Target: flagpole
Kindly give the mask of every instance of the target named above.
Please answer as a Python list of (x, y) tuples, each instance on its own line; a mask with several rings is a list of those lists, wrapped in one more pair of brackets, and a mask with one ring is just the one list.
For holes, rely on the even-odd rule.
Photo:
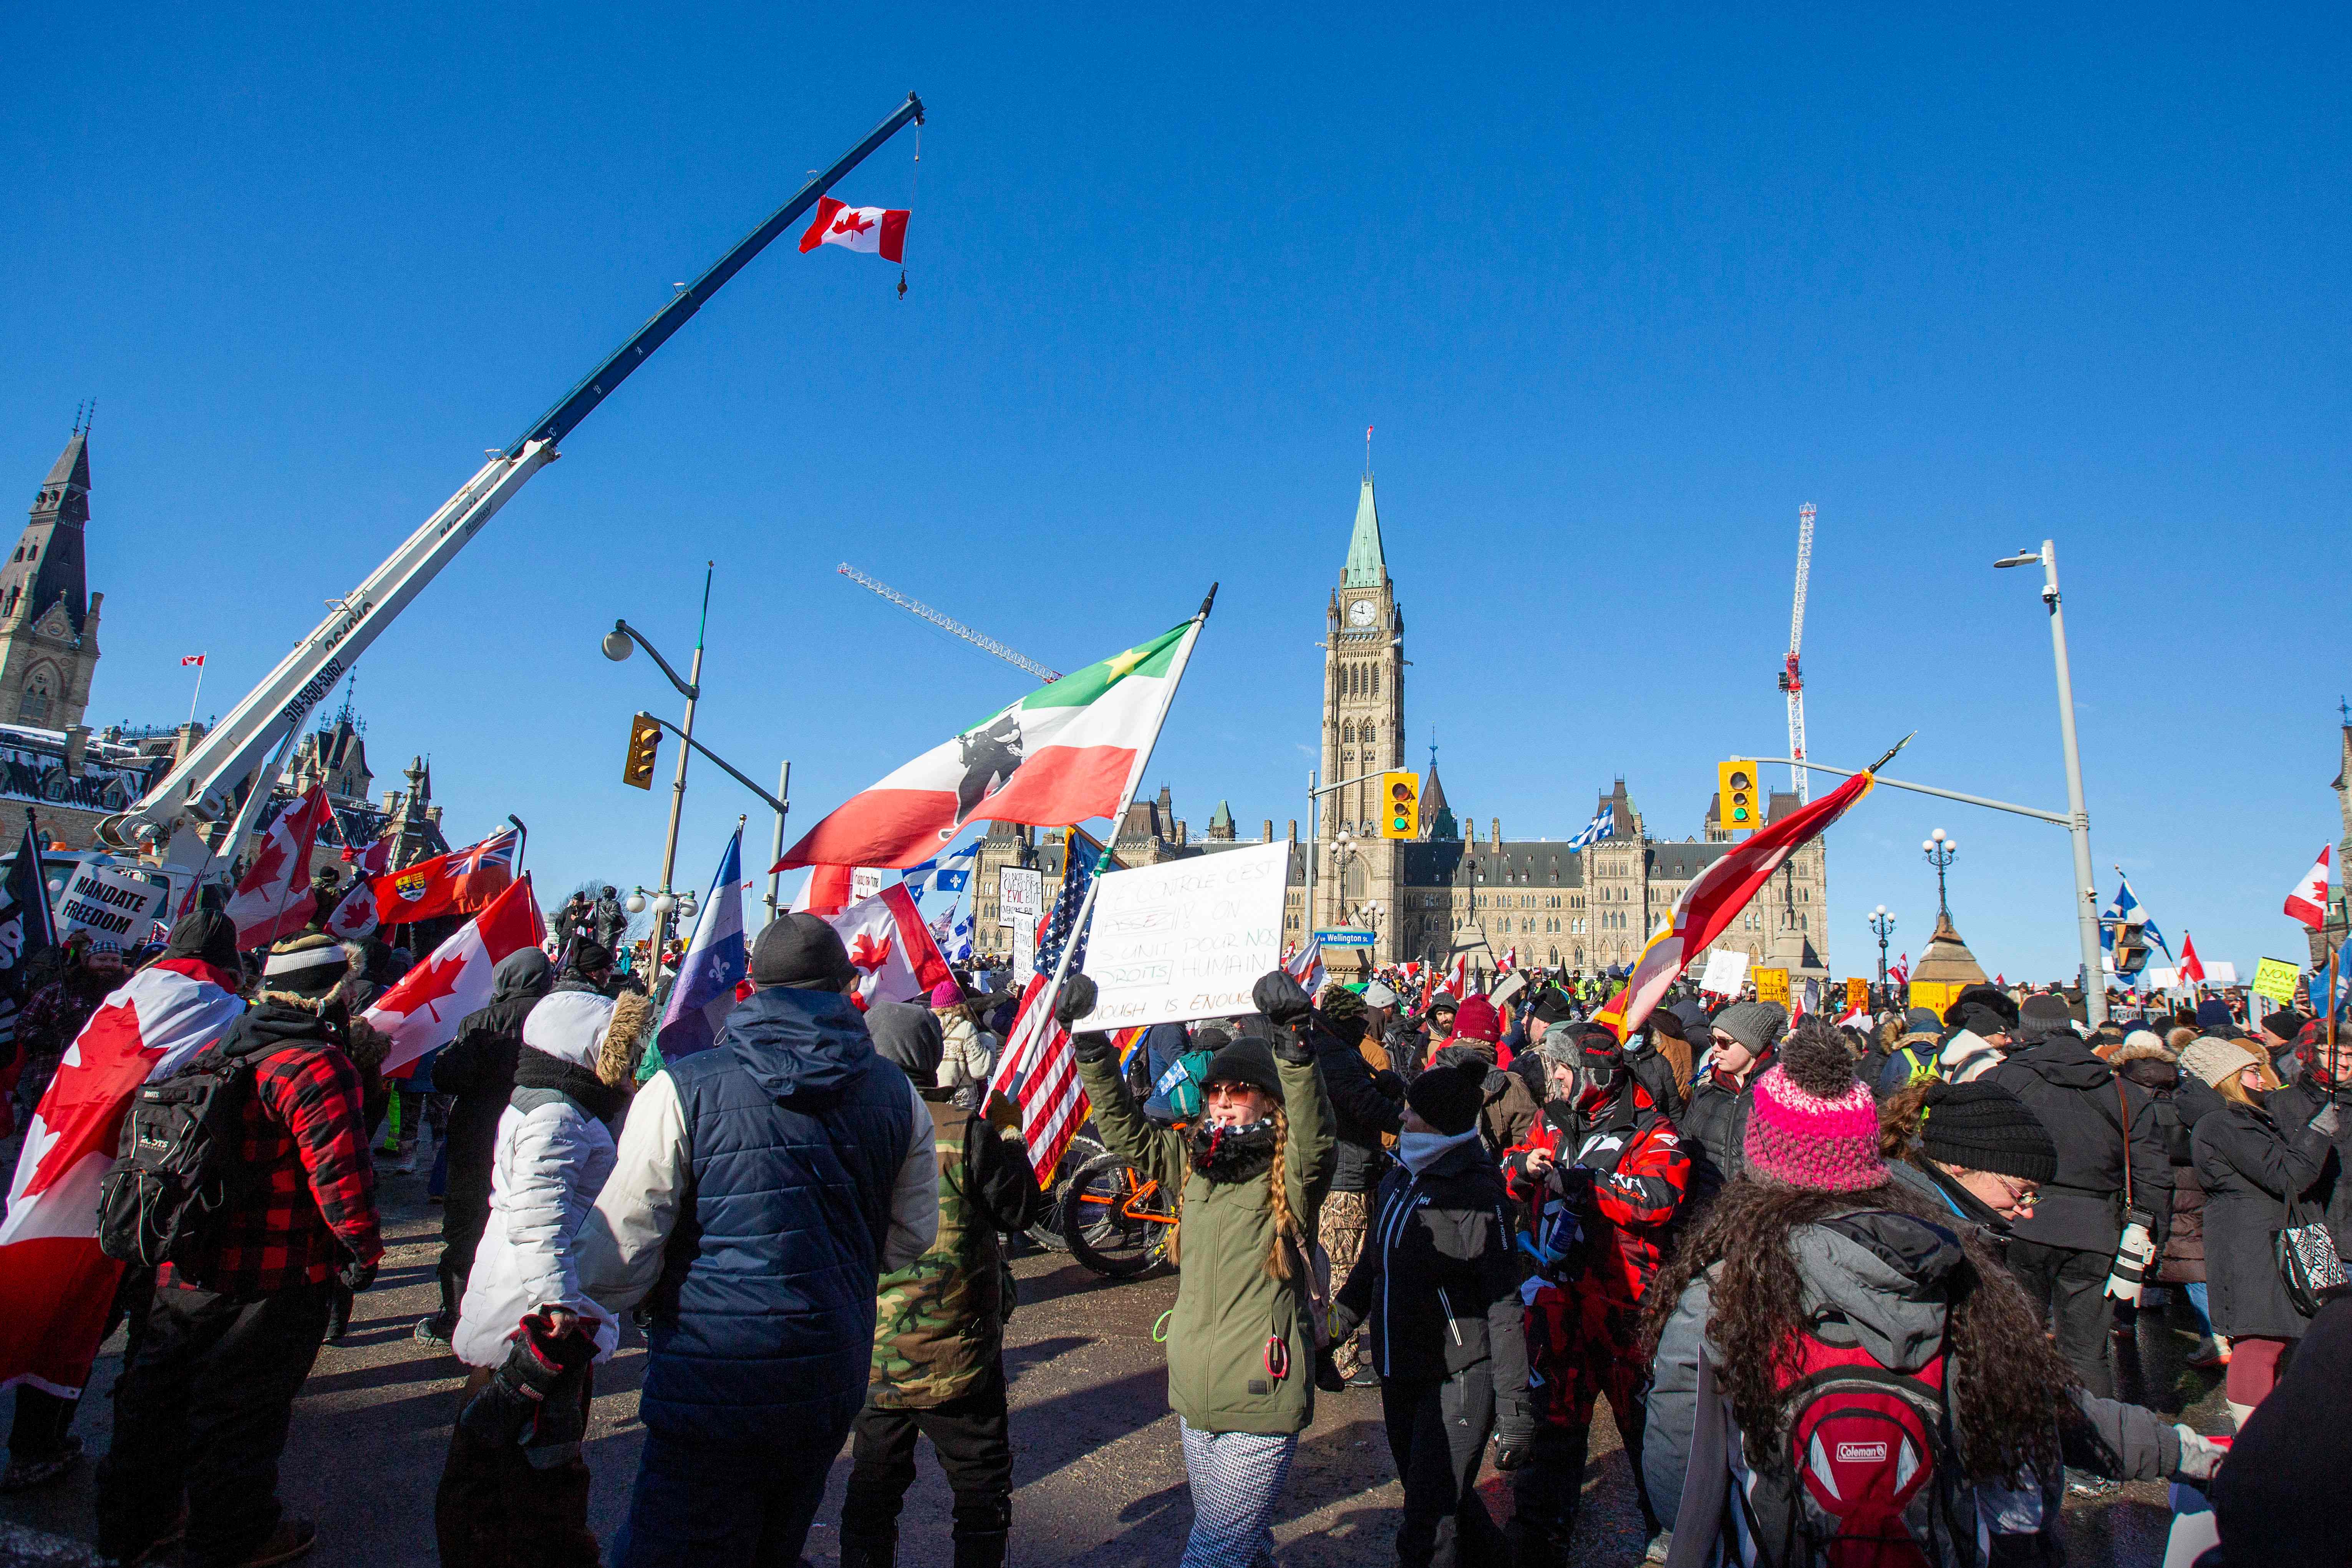
[(205, 667), (205, 655), (199, 654), (196, 666), (198, 672), (191, 701), (188, 721), (191, 726), (194, 721)]
[[(1199, 634), (1212, 611), (1218, 586), (1213, 582), (1174, 658), (1149, 743), (1141, 751), (1111, 817), (1111, 822), (1094, 876), (1090, 879), (1045, 990), (1036, 1004), (1049, 1019), (1058, 1001), (1080, 933), (1085, 929), (1113, 851), (1117, 835), (1147, 769)], [(1065, 879), (1068, 874), (1068, 846), (1066, 841)]]

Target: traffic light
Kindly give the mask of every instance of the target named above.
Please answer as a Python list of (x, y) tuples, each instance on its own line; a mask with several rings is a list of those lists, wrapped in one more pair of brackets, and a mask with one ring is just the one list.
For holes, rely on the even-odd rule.
[(625, 761), (623, 783), (642, 789), (650, 790), (662, 733), (662, 725), (652, 715), (640, 711), (633, 717)]
[(1751, 832), (1762, 825), (1757, 764), (1752, 759), (1734, 759), (1718, 763), (1718, 828), (1728, 833)]
[(2127, 922), (2117, 925), (2115, 930), (2114, 960), (2116, 972), (2120, 975), (2128, 976), (2137, 975), (2146, 968), (2150, 951), (2146, 939), (2144, 923)]
[(1407, 771), (1391, 771), (1380, 775), (1384, 807), (1381, 820), (1381, 837), (1391, 839), (1415, 839), (1419, 835), (1420, 779), (1417, 773)]

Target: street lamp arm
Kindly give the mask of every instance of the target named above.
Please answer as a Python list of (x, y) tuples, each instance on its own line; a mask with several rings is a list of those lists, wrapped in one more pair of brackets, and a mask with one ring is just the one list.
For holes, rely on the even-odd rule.
[(764, 790), (701, 742), (688, 735), (676, 725), (647, 713), (656, 722), (677, 736), (686, 743), (741, 784), (765, 803), (782, 817), (788, 813), (787, 804)]
[(615, 619), (614, 633), (625, 637), (649, 654), (676, 689), (690, 701), (698, 699), (698, 685), (681, 679), (650, 641), (622, 619)]

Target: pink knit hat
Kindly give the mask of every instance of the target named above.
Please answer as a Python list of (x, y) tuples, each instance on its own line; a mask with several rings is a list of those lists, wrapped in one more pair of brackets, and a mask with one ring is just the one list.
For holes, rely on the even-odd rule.
[(1854, 1078), (1853, 1055), (1832, 1028), (1809, 1016), (1788, 1037), (1777, 1064), (1757, 1079), (1743, 1148), (1748, 1166), (1754, 1175), (1793, 1186), (1830, 1192), (1862, 1192), (1885, 1184), (1891, 1177), (1877, 1150), (1878, 1121), (1876, 1101)]
[(931, 992), (929, 1005), (935, 1009), (942, 1009), (956, 1005), (964, 1000), (963, 993), (960, 985), (951, 978), (939, 983)]

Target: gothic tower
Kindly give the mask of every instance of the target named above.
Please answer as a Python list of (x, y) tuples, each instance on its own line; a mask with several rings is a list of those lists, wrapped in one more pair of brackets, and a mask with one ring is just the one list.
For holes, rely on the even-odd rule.
[(1314, 922), (1318, 927), (1370, 923), (1357, 916), (1368, 901), (1379, 901), (1377, 962), (1388, 962), (1395, 945), (1400, 887), (1398, 842), (1379, 837), (1378, 780), (1347, 784), (1365, 774), (1405, 767), (1402, 695), (1403, 622), (1386, 568), (1370, 470), (1363, 479), (1348, 557), (1327, 612), (1321, 780), (1343, 786), (1323, 798)]
[(86, 429), (79, 424), (36, 497), (26, 529), (9, 562), (0, 566), (0, 721), (62, 731), (81, 724), (99, 654), (97, 634), (102, 596), (86, 593), (84, 532), (89, 515), (89, 477)]

